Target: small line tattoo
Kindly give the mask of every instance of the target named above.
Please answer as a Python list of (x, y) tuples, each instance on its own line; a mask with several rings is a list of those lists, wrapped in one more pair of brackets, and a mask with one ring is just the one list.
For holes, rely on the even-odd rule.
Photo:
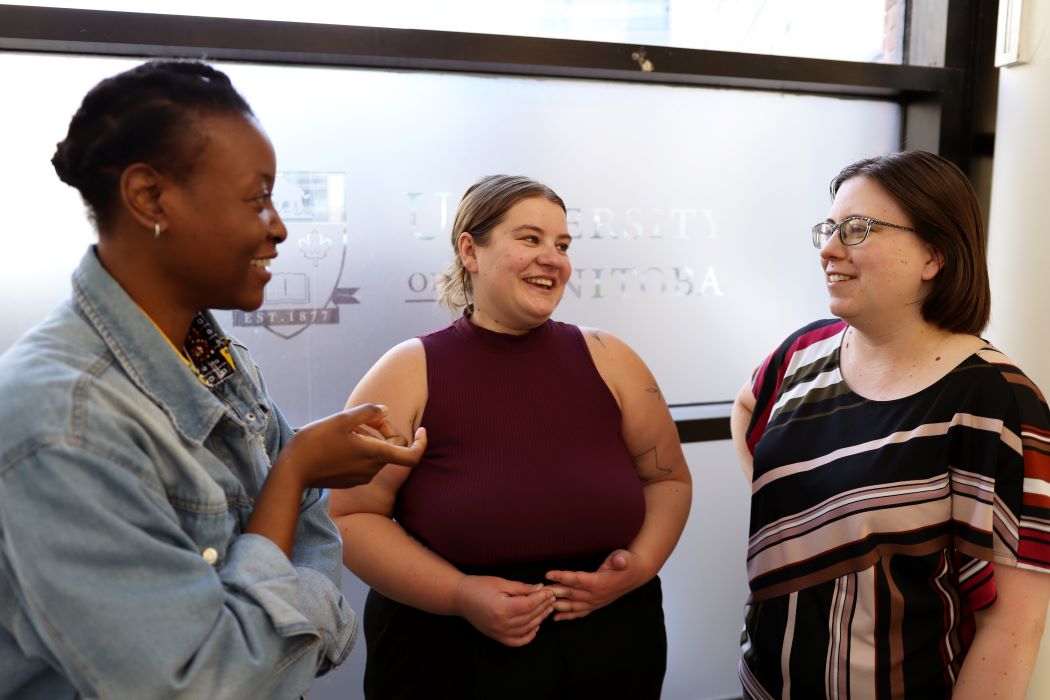
[(606, 347), (604, 342), (600, 336), (601, 332), (596, 330), (591, 331), (591, 335), (601, 344), (603, 348)]
[(632, 456), (632, 460), (635, 466), (638, 475), (643, 484), (646, 484), (661, 480), (671, 475), (672, 469), (662, 466), (659, 462), (657, 449), (654, 445), (653, 447), (639, 454)]

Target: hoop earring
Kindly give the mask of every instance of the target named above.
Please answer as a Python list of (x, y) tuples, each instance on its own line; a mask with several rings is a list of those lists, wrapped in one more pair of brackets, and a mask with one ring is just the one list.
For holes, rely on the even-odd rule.
[(158, 239), (161, 235), (161, 230), (159, 221), (157, 221), (154, 225), (154, 237)]

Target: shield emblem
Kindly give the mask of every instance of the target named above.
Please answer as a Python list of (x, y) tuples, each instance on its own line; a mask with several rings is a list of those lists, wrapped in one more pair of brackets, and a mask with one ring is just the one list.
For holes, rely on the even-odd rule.
[(359, 303), (354, 296), (358, 288), (342, 286), (343, 275), (347, 272), (346, 178), (344, 173), (318, 172), (279, 172), (273, 190), (273, 202), (288, 230), (288, 237), (270, 268), (272, 279), (266, 287), (263, 305), (254, 312), (234, 311), (233, 326), (260, 326), (280, 337), (290, 339), (315, 324), (338, 324), (340, 319), (339, 305)]

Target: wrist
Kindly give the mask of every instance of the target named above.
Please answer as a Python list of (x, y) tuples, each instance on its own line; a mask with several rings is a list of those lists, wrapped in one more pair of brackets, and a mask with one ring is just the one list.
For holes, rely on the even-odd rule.
[(468, 578), (468, 574), (459, 573), (457, 577), (453, 581), (448, 610), (450, 614), (461, 617), (465, 617), (464, 612), (465, 608), (464, 601), (465, 592), (464, 587)]
[(271, 485), (270, 488), (278, 488), (282, 493), (293, 492), (301, 498), (302, 493), (310, 486), (305, 480), (293, 461), (285, 450), (271, 466), (264, 485)]

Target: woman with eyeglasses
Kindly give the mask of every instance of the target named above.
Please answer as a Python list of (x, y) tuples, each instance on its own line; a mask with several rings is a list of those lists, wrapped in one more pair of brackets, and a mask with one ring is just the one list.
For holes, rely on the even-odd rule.
[(976, 197), (963, 172), (943, 158), (926, 152), (904, 152), (859, 161), (843, 169), (830, 184), (833, 201), (828, 219), (813, 228), (834, 318), (813, 323), (792, 334), (761, 364), (737, 396), (732, 415), (733, 440), (752, 489), (747, 565), (751, 592), (746, 609), (740, 676), (746, 698), (1023, 698), (1035, 661), (1050, 597), (1050, 412), (1040, 390), (1002, 353), (978, 336), (988, 321), (990, 304), (983, 225)]

